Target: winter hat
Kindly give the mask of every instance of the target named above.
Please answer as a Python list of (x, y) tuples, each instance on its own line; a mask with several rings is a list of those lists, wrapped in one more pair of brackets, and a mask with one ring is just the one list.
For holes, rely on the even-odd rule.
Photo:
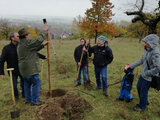
[(106, 37), (102, 35), (98, 37), (98, 40), (100, 40), (104, 42), (106, 41)]
[(18, 32), (19, 36), (24, 36), (28, 34), (31, 34), (24, 28), (20, 29)]

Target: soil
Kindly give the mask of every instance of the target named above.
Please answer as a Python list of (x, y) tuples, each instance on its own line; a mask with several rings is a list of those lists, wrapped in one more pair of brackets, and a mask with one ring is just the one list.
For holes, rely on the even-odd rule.
[[(56, 90), (52, 90), (52, 97), (60, 97), (65, 95), (66, 93), (66, 91), (62, 89), (54, 89)], [(47, 94), (47, 97), (49, 97), (49, 91)]]
[[(64, 120), (66, 118), (70, 120), (79, 120), (84, 118), (84, 112), (92, 109), (91, 105), (84, 99), (77, 95), (72, 94), (68, 94), (60, 97), (54, 98), (53, 101), (40, 107), (37, 112), (37, 116), (39, 120)], [(56, 94), (58, 93), (59, 95), (59, 92), (55, 92)], [(59, 90), (58, 88), (57, 91)]]

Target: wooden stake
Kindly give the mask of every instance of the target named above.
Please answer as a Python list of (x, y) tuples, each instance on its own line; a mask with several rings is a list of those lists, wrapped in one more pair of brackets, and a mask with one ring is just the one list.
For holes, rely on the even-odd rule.
[[(49, 31), (46, 36), (48, 42), (47, 47), (47, 56), (48, 60), (47, 58), (48, 62), (48, 71), (49, 85), (49, 92), (50, 98), (52, 96), (51, 83), (51, 75), (50, 62), (50, 43), (49, 42), (50, 40)], [(48, 24), (47, 23), (46, 19), (43, 19), (44, 24)]]

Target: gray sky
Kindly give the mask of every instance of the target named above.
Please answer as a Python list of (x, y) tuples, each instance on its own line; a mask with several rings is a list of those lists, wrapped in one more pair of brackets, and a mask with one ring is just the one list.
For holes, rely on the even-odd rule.
[[(0, 0), (0, 16), (2, 16), (4, 17), (8, 15), (32, 15), (51, 16), (60, 16), (75, 17), (79, 15), (81, 15), (83, 16), (86, 9), (91, 7), (91, 3), (90, 0)], [(128, 8), (130, 8), (128, 3), (134, 2), (137, 0), (111, 0), (111, 1), (115, 6), (116, 7), (112, 10), (115, 14), (116, 15), (112, 18), (116, 21), (117, 20), (128, 20), (132, 18), (127, 16), (123, 12)], [(146, 0), (144, 1), (148, 1), (149, 4), (148, 4), (147, 8), (151, 8), (151, 6), (155, 6), (157, 0)], [(127, 6), (127, 8), (125, 7)]]

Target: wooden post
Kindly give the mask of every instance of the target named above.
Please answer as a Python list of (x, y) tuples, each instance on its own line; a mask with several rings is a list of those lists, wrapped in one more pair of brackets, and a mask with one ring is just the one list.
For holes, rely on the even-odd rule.
[[(50, 98), (52, 96), (51, 83), (51, 75), (50, 62), (50, 43), (49, 42), (50, 40), (49, 31), (46, 36), (48, 42), (47, 47), (47, 56), (48, 60), (47, 58), (48, 62), (48, 71), (49, 85), (49, 92)], [(46, 19), (43, 19), (44, 24), (48, 24), (47, 23)]]

